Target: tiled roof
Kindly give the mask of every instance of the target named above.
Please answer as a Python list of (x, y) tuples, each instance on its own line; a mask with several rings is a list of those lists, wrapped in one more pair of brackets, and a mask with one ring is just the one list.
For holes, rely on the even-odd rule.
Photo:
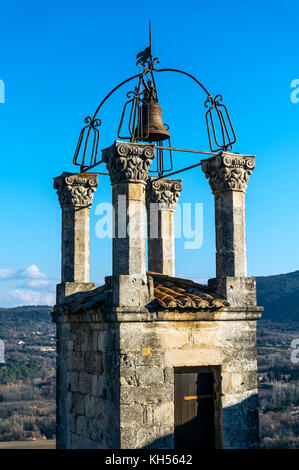
[(218, 309), (230, 305), (225, 299), (209, 289), (208, 286), (196, 283), (190, 280), (167, 276), (158, 273), (148, 272), (147, 274), (153, 278), (154, 282), (154, 296), (158, 303), (165, 308), (170, 309), (174, 308), (185, 309)]
[(99, 287), (85, 292), (79, 292), (71, 295), (66, 298), (65, 302), (61, 305), (56, 305), (53, 310), (60, 313), (70, 312), (68, 313), (78, 313), (86, 311), (92, 308), (96, 308), (102, 306), (105, 300), (105, 284)]
[[(154, 284), (154, 294), (155, 300), (159, 305), (165, 309), (182, 309), (213, 310), (222, 308), (230, 304), (216, 293), (211, 291), (207, 286), (196, 283), (190, 280), (173, 277), (151, 272), (146, 273), (153, 278)], [(98, 308), (104, 305), (105, 299), (105, 285), (86, 292), (79, 292), (68, 297), (63, 305), (56, 306), (54, 310), (58, 312), (80, 313), (94, 308)]]

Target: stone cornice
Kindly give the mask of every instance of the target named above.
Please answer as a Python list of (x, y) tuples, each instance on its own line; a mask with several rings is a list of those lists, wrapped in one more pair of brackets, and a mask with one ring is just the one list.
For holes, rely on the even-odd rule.
[(94, 193), (98, 184), (97, 176), (96, 174), (88, 173), (77, 174), (64, 172), (61, 176), (54, 178), (54, 189), (56, 189), (61, 207), (90, 207), (93, 201)]
[(161, 209), (173, 210), (174, 212), (179, 197), (182, 190), (182, 179), (160, 179), (158, 180), (150, 179), (147, 184), (146, 197), (146, 201), (147, 209), (149, 210), (151, 204), (158, 204), (158, 208)]
[(255, 155), (248, 155), (236, 154), (225, 152), (218, 153), (218, 155), (202, 160), (201, 168), (209, 182), (211, 188), (214, 194), (225, 191), (238, 191), (245, 192), (249, 178), (255, 166)]
[(226, 308), (220, 311), (214, 312), (197, 312), (191, 311), (187, 312), (158, 310), (154, 311), (148, 311), (147, 309), (115, 308), (110, 309), (109, 312), (104, 312), (100, 307), (81, 313), (70, 313), (65, 309), (63, 313), (55, 309), (51, 315), (55, 323), (94, 323), (113, 322), (117, 323), (144, 322), (204, 322), (234, 321), (238, 322), (245, 321), (255, 321), (261, 319), (263, 307), (247, 308)]
[(145, 183), (148, 176), (149, 168), (155, 155), (155, 150), (153, 145), (147, 144), (138, 144), (119, 141), (115, 141), (113, 145), (103, 150), (102, 151), (102, 158), (104, 162), (106, 162), (112, 184), (120, 182), (143, 182)]

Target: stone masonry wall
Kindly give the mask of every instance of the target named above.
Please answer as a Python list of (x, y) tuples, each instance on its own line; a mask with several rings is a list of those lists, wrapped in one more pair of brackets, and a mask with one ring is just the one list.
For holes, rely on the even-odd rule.
[(255, 322), (217, 321), (205, 322), (170, 322), (124, 323), (120, 324), (120, 352), (123, 359), (120, 367), (121, 441), (122, 448), (158, 447), (173, 448), (174, 414), (174, 367), (191, 366), (221, 366), (221, 413), (216, 424), (216, 438), (218, 447), (250, 447), (257, 442), (258, 419), (257, 414), (257, 390), (255, 340)]
[(258, 440), (256, 356), (255, 347), (256, 324), (255, 320), (169, 321), (156, 321), (149, 315), (143, 315), (143, 321), (136, 321), (137, 316), (131, 313), (123, 316), (123, 321), (102, 322), (99, 314), (66, 316), (69, 325), (69, 339), (65, 344), (60, 361), (61, 369), (65, 374), (65, 382), (61, 380), (60, 394), (66, 405), (60, 408), (66, 411), (65, 430), (65, 448), (173, 448), (174, 414), (174, 367), (191, 366), (218, 366), (220, 371), (216, 421), (216, 447), (243, 448), (255, 446)]

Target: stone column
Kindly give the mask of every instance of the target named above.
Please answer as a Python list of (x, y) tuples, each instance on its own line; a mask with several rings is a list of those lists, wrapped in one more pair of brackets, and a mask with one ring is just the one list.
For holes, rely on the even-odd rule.
[[(234, 154), (226, 152), (222, 152), (217, 155), (209, 158), (202, 161), (202, 170), (208, 179), (215, 198), (216, 253), (216, 274), (217, 282), (214, 280), (210, 280), (209, 285), (218, 287), (218, 291), (223, 292), (226, 296), (230, 296), (233, 304), (241, 300), (234, 295), (240, 290), (252, 292), (254, 280), (247, 278), (246, 233), (245, 210), (245, 193), (248, 181), (253, 169), (255, 168), (255, 156), (251, 155)], [(247, 301), (252, 303), (253, 299)]]
[(149, 169), (155, 154), (154, 145), (131, 143), (116, 141), (113, 145), (103, 151), (103, 159), (107, 164), (111, 180), (113, 196), (113, 204), (115, 217), (113, 247), (112, 306), (117, 307), (127, 307), (142, 308), (147, 304), (151, 295), (146, 274), (146, 234), (145, 187)]
[[(66, 297), (77, 292), (90, 290), (94, 288), (94, 284), (89, 282), (89, 212), (98, 182), (96, 174), (76, 174), (63, 172), (61, 176), (54, 178), (54, 188), (57, 192), (62, 211), (62, 251), (61, 274), (61, 283), (57, 285), (57, 292), (56, 301), (57, 305), (62, 304)], [(56, 364), (56, 445), (58, 449), (64, 449), (68, 447), (68, 432), (69, 426), (67, 421), (68, 411), (68, 393), (67, 378), (70, 365), (68, 360), (70, 353), (70, 324), (66, 322), (64, 316), (60, 315), (59, 319), (56, 319), (56, 345), (57, 351)]]
[(175, 253), (174, 230), (174, 214), (176, 205), (182, 189), (182, 179), (150, 179), (147, 186), (146, 197), (148, 220), (148, 267), (149, 271), (165, 274), (171, 276), (175, 276)]
[(89, 282), (89, 214), (95, 190), (98, 184), (97, 175), (90, 173), (80, 174), (66, 173), (64, 172), (61, 176), (54, 178), (54, 189), (56, 189), (62, 210), (62, 250), (61, 273), (61, 283), (57, 287), (57, 303), (62, 303), (67, 295), (70, 295), (76, 292), (90, 290), (95, 286)]

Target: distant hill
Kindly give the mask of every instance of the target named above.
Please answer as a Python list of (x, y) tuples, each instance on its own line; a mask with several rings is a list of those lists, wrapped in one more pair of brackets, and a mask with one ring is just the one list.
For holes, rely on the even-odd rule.
[(267, 320), (283, 322), (295, 321), (299, 321), (299, 271), (295, 271), (295, 272), (270, 276), (257, 277), (257, 299), (258, 305), (264, 307), (263, 319)]
[(51, 332), (55, 330), (55, 326), (52, 320), (50, 313), (52, 311), (52, 307), (48, 306), (21, 306), (23, 307), (7, 308), (0, 308), (0, 339), (9, 339), (12, 337), (17, 336), (21, 333), (25, 334), (34, 330), (41, 330), (45, 332)]

